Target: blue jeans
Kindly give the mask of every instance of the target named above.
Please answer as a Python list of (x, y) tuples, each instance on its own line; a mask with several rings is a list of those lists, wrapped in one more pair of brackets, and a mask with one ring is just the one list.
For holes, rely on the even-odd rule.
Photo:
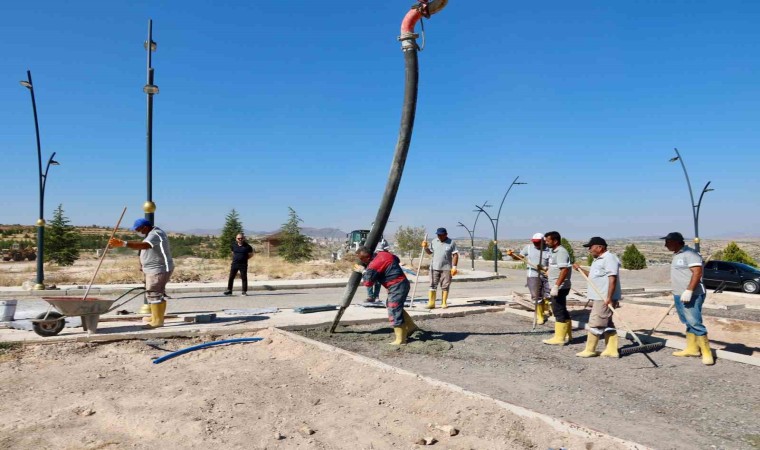
[(707, 334), (707, 330), (702, 321), (702, 306), (706, 297), (705, 293), (700, 295), (692, 296), (691, 301), (687, 303), (681, 302), (680, 295), (674, 295), (674, 302), (680, 321), (685, 324), (687, 333), (691, 333), (697, 336), (702, 336)]

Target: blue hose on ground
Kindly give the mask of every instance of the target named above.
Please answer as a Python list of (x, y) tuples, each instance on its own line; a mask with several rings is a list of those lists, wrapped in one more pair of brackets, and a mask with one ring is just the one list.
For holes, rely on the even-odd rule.
[(204, 348), (214, 346), (233, 343), (255, 342), (263, 340), (263, 338), (255, 337), (253, 338), (240, 338), (210, 342), (204, 343), (182, 349), (163, 356), (154, 360), (153, 363), (157, 364), (181, 355), (187, 353)]

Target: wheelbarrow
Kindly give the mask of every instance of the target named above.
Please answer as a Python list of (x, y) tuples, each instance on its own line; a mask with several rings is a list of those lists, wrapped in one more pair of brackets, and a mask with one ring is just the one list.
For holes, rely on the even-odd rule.
[[(106, 299), (70, 297), (42, 297), (50, 306), (47, 312), (43, 313), (32, 319), (33, 331), (40, 336), (49, 337), (59, 334), (65, 326), (65, 317), (80, 316), (84, 330), (91, 334), (97, 332), (98, 323), (100, 315), (105, 314), (114, 310), (146, 292), (145, 287), (134, 287), (115, 299), (110, 300)], [(111, 305), (127, 297), (127, 298), (115, 306)], [(53, 307), (58, 311), (52, 311)]]

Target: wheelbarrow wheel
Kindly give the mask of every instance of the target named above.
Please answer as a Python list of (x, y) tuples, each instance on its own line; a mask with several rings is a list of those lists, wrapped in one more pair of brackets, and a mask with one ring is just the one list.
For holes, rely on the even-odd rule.
[(33, 331), (37, 334), (44, 337), (49, 337), (58, 335), (63, 329), (65, 325), (65, 322), (62, 314), (52, 311), (48, 313), (43, 313), (37, 316), (36, 319), (45, 319), (45, 322), (33, 322)]

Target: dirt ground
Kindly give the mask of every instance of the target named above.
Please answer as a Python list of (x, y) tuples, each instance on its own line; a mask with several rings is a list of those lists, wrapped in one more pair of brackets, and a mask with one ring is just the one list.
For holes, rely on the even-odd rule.
[(677, 358), (670, 355), (672, 349), (664, 349), (649, 355), (660, 366), (656, 369), (643, 354), (634, 354), (615, 360), (604, 358), (583, 359), (573, 356), (585, 345), (585, 332), (576, 331), (571, 345), (559, 348), (542, 344), (549, 334), (529, 334), (532, 320), (509, 313), (488, 313), (453, 318), (416, 321), (426, 332), (416, 332), (409, 345), (399, 350), (390, 349), (384, 342), (391, 340), (391, 329), (380, 325), (342, 327), (339, 333), (331, 335), (323, 329), (302, 330), (303, 335), (424, 375), (443, 380), (486, 395), (659, 449), (760, 449), (760, 371), (758, 367), (720, 360), (712, 367), (703, 366), (699, 358)]
[[(495, 402), (429, 384), (419, 378), (355, 360), (337, 352), (328, 352), (265, 330), (255, 335), (266, 338), (260, 342), (199, 350), (156, 365), (150, 360), (167, 353), (138, 341), (97, 344), (36, 345), (8, 351), (0, 355), (0, 402), (4, 405), (0, 425), (0, 448), (113, 449), (119, 448), (350, 449), (423, 448), (415, 443), (424, 438), (436, 438), (436, 449), (543, 449), (550, 448), (611, 449), (626, 448), (616, 440), (602, 436), (578, 437), (559, 432), (537, 419), (522, 418), (499, 407)], [(173, 350), (193, 345), (199, 341), (177, 339), (158, 346)], [(385, 349), (383, 338), (366, 341), (367, 345)], [(456, 427), (458, 434), (451, 437), (444, 426)]]

